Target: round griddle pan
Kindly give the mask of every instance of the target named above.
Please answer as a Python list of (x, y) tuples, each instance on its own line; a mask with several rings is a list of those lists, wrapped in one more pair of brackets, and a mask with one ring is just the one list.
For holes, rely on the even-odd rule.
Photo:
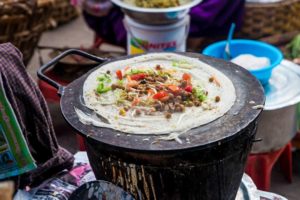
[[(263, 88), (259, 82), (245, 69), (230, 62), (205, 56), (197, 53), (176, 53), (178, 54), (198, 59), (210, 65), (223, 73), (233, 82), (236, 92), (237, 99), (231, 109), (223, 116), (209, 123), (190, 130), (181, 136), (182, 145), (176, 141), (165, 141), (159, 140), (160, 135), (136, 135), (128, 134), (108, 128), (102, 128), (84, 124), (80, 122), (74, 109), (75, 107), (90, 114), (92, 111), (84, 106), (82, 99), (83, 85), (87, 77), (94, 71), (106, 64), (118, 60), (122, 60), (134, 57), (135, 56), (125, 56), (110, 60), (97, 57), (78, 50), (68, 50), (41, 67), (38, 71), (38, 77), (58, 89), (58, 93), (61, 97), (60, 105), (62, 113), (67, 122), (83, 136), (92, 140), (99, 142), (98, 144), (107, 145), (111, 148), (116, 148), (117, 150), (140, 151), (173, 151), (196, 148), (207, 148), (213, 145), (218, 145), (232, 139), (248, 127), (249, 124), (257, 119), (262, 110), (253, 108), (253, 106), (259, 105), (263, 105), (265, 100)], [(49, 68), (62, 59), (71, 54), (80, 55), (95, 61), (99, 63), (99, 66), (91, 70), (65, 87), (47, 77), (44, 72)], [(163, 122), (160, 124), (156, 126), (164, 126)]]

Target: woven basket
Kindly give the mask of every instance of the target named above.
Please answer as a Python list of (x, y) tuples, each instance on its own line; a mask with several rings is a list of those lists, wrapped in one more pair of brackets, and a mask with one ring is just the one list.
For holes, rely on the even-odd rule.
[(248, 38), (257, 39), (262, 37), (294, 31), (300, 30), (300, 0), (283, 0), (285, 1), (274, 3), (246, 3), (245, 7), (246, 7), (245, 11), (244, 22), (242, 29), (239, 34), (239, 36)]
[(52, 16), (53, 21), (54, 19), (54, 24), (52, 24), (54, 27), (58, 25), (66, 23), (79, 16), (79, 12), (78, 9), (70, 4), (70, 0), (54, 0), (55, 2), (55, 7)]
[(47, 21), (48, 23), (53, 9), (53, 0), (2, 0), (0, 3), (0, 43), (10, 42), (14, 44), (23, 54), (23, 59), (26, 66), (34, 52), (34, 50), (38, 43), (40, 37), (42, 33), (47, 27)]

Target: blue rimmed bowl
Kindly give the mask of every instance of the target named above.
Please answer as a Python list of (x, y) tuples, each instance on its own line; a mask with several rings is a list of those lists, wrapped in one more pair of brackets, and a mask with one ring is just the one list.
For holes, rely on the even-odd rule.
[[(279, 65), (283, 58), (282, 52), (276, 47), (261, 41), (241, 39), (235, 39), (231, 41), (230, 50), (232, 58), (234, 58), (242, 54), (251, 54), (258, 57), (266, 57), (270, 59), (270, 65), (257, 69), (253, 69), (249, 70), (261, 83), (262, 85), (266, 85), (271, 76), (272, 71), (275, 67)], [(227, 41), (221, 41), (212, 44), (208, 46), (201, 52), (205, 55), (213, 57), (218, 58), (224, 59), (224, 55), (225, 47)]]

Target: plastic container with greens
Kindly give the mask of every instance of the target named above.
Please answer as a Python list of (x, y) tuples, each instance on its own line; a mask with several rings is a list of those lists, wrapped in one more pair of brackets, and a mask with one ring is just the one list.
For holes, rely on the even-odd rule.
[(300, 58), (300, 34), (298, 34), (287, 46), (288, 53), (286, 55), (287, 58), (291, 59), (295, 59)]

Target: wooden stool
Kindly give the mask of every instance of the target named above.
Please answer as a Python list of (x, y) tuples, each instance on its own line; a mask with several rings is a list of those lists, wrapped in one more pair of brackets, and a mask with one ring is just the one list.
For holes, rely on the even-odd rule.
[(279, 150), (267, 153), (251, 154), (249, 155), (248, 160), (246, 166), (245, 172), (252, 178), (258, 189), (266, 191), (268, 191), (270, 188), (271, 173), (274, 165), (277, 161), (277, 159), (280, 163), (282, 172), (290, 183), (292, 182), (292, 145), (290, 141), (287, 145), (280, 149)]

